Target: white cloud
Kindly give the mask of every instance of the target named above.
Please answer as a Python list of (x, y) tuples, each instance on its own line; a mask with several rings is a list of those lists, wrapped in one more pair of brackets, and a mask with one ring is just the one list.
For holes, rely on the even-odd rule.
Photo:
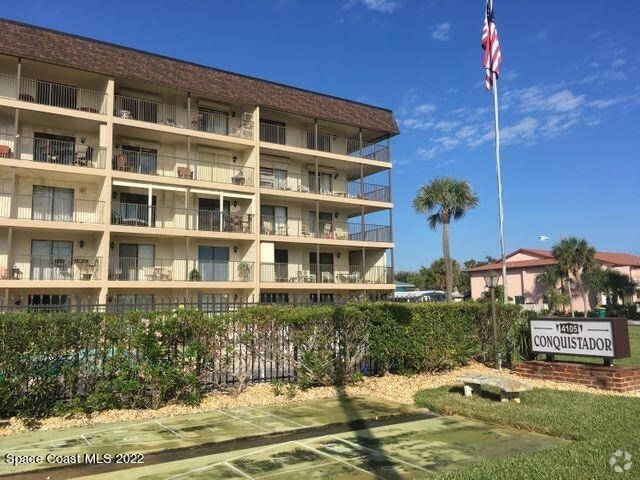
[(449, 36), (451, 25), (449, 22), (444, 22), (435, 26), (434, 30), (432, 32), (432, 37), (439, 41), (446, 41), (450, 38)]
[(509, 108), (513, 105), (521, 112), (525, 113), (550, 111), (551, 112), (565, 112), (579, 108), (585, 103), (585, 95), (577, 95), (567, 89), (562, 90), (549, 95), (540, 86), (534, 86), (525, 89), (508, 92), (505, 96), (505, 107)]
[(391, 13), (395, 11), (399, 6), (401, 2), (400, 0), (393, 1), (391, 0), (348, 0), (346, 4), (344, 4), (344, 8), (348, 9), (360, 4), (364, 6), (369, 10), (385, 13)]
[(547, 32), (546, 28), (535, 33), (529, 37), (529, 39), (532, 43), (536, 43), (541, 42), (547, 39), (548, 35), (548, 30)]
[(459, 122), (453, 121), (438, 121), (434, 126), (435, 129), (441, 131), (447, 132), (452, 130), (459, 126)]
[(418, 118), (410, 118), (401, 120), (401, 124), (406, 127), (411, 129), (418, 130), (426, 130), (430, 128), (434, 125), (433, 121), (417, 119)]
[(424, 103), (419, 105), (415, 107), (414, 112), (417, 115), (425, 114), (426, 115), (433, 113), (437, 110), (437, 108), (434, 104)]
[(622, 58), (618, 58), (614, 60), (611, 65), (612, 68), (619, 68), (625, 65), (626, 64), (626, 60)]

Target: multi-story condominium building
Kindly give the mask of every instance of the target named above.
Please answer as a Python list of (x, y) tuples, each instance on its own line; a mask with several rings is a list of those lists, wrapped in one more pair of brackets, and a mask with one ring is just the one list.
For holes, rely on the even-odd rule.
[(399, 133), (392, 111), (38, 27), (0, 19), (0, 301), (5, 305), (122, 305), (185, 302), (273, 302), (344, 301), (354, 297), (377, 297), (393, 291), (390, 137)]

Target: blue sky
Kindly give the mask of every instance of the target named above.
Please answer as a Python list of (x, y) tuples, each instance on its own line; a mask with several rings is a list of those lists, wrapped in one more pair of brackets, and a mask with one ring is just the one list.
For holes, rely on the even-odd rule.
[[(499, 255), (491, 94), (484, 93), (480, 43), (484, 0), (326, 0), (318, 3), (305, 0), (168, 1), (140, 2), (113, 0), (99, 8), (85, 1), (40, 1), (25, 0), (4, 4), (2, 16), (83, 35), (394, 109), (402, 134), (392, 141), (396, 269), (412, 269), (441, 256), (441, 233), (428, 230), (424, 219), (413, 212), (410, 203), (418, 187), (434, 176), (451, 175), (468, 180), (480, 196), (480, 207), (452, 226), (452, 254), (459, 260)], [(640, 16), (640, 2), (616, 2), (608, 8), (601, 2), (570, 0), (549, 4), (495, 0), (496, 21), (504, 54), (500, 86), (506, 250), (524, 247), (546, 248), (563, 235), (583, 236), (598, 249), (640, 254), (640, 34), (637, 27)], [(549, 242), (539, 242), (538, 235), (549, 236)]]

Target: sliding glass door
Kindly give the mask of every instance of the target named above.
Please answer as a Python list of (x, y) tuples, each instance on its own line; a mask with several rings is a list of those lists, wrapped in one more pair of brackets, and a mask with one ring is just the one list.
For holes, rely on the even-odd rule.
[(73, 242), (69, 241), (32, 240), (31, 251), (31, 272), (30, 279), (35, 280), (63, 280), (72, 278), (72, 260)]
[(229, 281), (229, 247), (198, 246), (198, 268), (202, 281)]
[(36, 220), (73, 221), (74, 189), (53, 187), (41, 186), (33, 185), (32, 208), (32, 219)]
[(155, 259), (155, 246), (150, 244), (131, 244), (121, 243), (119, 246), (119, 263), (117, 267), (117, 272), (120, 280), (146, 280), (145, 273), (154, 267)]

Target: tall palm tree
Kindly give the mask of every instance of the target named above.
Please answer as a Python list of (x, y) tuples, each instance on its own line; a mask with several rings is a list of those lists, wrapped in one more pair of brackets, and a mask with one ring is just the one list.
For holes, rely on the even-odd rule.
[(428, 226), (433, 230), (437, 229), (438, 225), (442, 225), (443, 256), (445, 260), (446, 274), (446, 297), (448, 302), (452, 302), (453, 282), (453, 270), (450, 251), (449, 238), (449, 228), (451, 220), (456, 220), (464, 217), (467, 212), (478, 205), (479, 200), (468, 182), (451, 177), (436, 177), (426, 184), (419, 188), (413, 202), (413, 207), (417, 213), (427, 213)]
[(595, 250), (586, 240), (573, 237), (569, 237), (558, 242), (552, 249), (552, 253), (557, 262), (558, 268), (562, 275), (567, 281), (570, 304), (571, 316), (575, 316), (572, 303), (571, 284), (572, 281), (576, 283), (582, 296), (583, 303), (584, 317), (586, 318), (588, 314), (587, 301), (587, 296), (584, 279), (582, 274), (590, 269), (595, 264)]
[(557, 289), (559, 282), (562, 287), (562, 276), (557, 265), (548, 265), (543, 270), (536, 278), (536, 283), (543, 287), (550, 312), (554, 313), (558, 307), (562, 307), (565, 312), (565, 307), (568, 302), (568, 297), (561, 291)]

